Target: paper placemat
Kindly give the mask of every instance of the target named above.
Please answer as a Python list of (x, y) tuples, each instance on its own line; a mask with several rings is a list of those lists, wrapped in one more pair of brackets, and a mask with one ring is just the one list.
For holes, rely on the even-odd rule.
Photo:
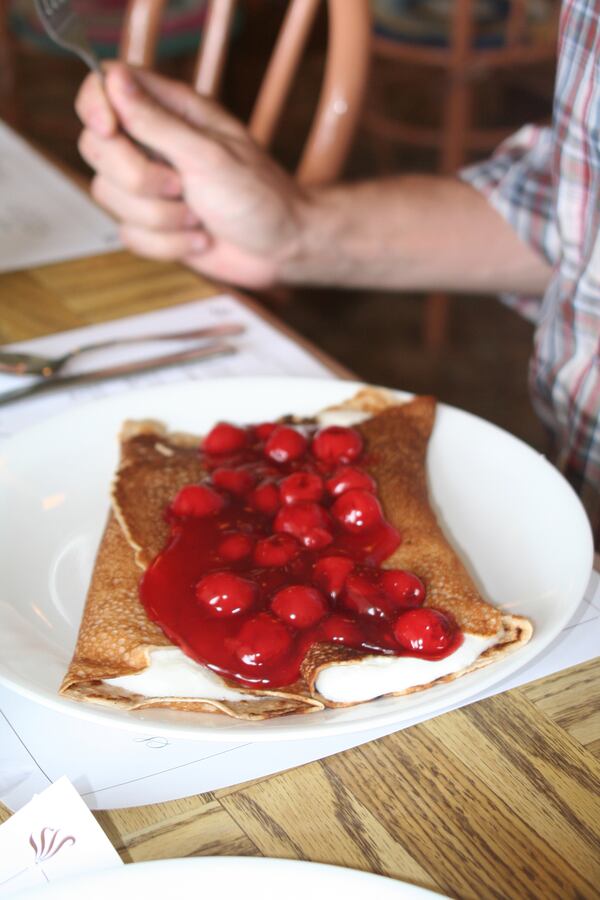
[(93, 201), (68, 178), (35, 151), (7, 125), (0, 120), (0, 194), (2, 201), (0, 208), (0, 272), (14, 270), (113, 251), (122, 247), (116, 225)]
[[(230, 322), (240, 323), (247, 329), (243, 335), (225, 340), (238, 348), (234, 354), (85, 385), (78, 385), (45, 392), (0, 407), (0, 439), (44, 418), (72, 408), (75, 404), (118, 395), (129, 391), (202, 379), (232, 376), (282, 376), (331, 377), (331, 371), (311, 353), (231, 296), (219, 295), (212, 298), (182, 304), (152, 312), (4, 346), (3, 348), (50, 355), (59, 355), (73, 348), (94, 342), (140, 334), (166, 334)], [(69, 363), (62, 374), (73, 374), (130, 360), (146, 358), (190, 348), (190, 341), (157, 341), (86, 353)], [(23, 377), (0, 373), (0, 394), (25, 383)]]
[[(349, 735), (271, 744), (197, 742), (174, 739), (157, 731), (135, 734), (54, 711), (24, 698), (8, 688), (0, 687), (0, 799), (11, 809), (20, 809), (33, 795), (66, 774), (91, 809), (125, 807), (160, 802), (212, 790), (288, 769), (341, 751), (399, 730), (397, 725)], [(35, 397), (0, 409), (0, 434), (5, 437), (30, 423), (89, 399), (153, 385), (228, 375), (292, 375), (321, 377), (332, 374), (319, 360), (231, 297), (220, 296), (160, 311), (16, 345), (20, 348), (58, 353), (81, 342), (121, 334), (190, 328), (221, 321), (242, 321), (248, 329), (242, 338), (235, 339), (240, 351), (233, 356)], [(600, 645), (600, 577), (594, 572), (585, 596), (573, 620), (543, 654), (513, 676), (465, 702), (470, 703), (594, 658)], [(426, 715), (403, 723), (402, 729), (426, 719)], [(0, 378), (0, 391), (7, 382)]]

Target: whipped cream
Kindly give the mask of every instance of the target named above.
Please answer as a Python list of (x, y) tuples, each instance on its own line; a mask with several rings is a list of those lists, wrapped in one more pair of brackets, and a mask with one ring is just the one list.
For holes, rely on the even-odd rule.
[(332, 408), (323, 411), (317, 415), (316, 420), (318, 424), (324, 427), (335, 426), (350, 427), (358, 424), (372, 417), (372, 414), (361, 410), (341, 408)]
[[(387, 694), (430, 683), (436, 679), (459, 671), (471, 665), (485, 650), (496, 642), (496, 638), (485, 639), (465, 633), (462, 645), (448, 657), (435, 661), (406, 657), (371, 656), (351, 664), (334, 664), (320, 673), (316, 682), (316, 688), (323, 697), (332, 702), (351, 703), (366, 701)], [(106, 680), (105, 683), (148, 697), (178, 697), (253, 701), (258, 695), (239, 692), (228, 687), (220, 677), (185, 655), (178, 647), (153, 650), (150, 654), (150, 665), (140, 673)]]
[(482, 653), (496, 642), (496, 637), (486, 639), (465, 633), (463, 643), (455, 652), (442, 659), (433, 661), (411, 657), (371, 656), (350, 664), (333, 664), (318, 675), (316, 682), (317, 691), (330, 702), (353, 703), (370, 700), (385, 694), (395, 693), (430, 683), (439, 678), (463, 670), (475, 662)]
[(199, 664), (185, 654), (177, 647), (156, 649), (150, 652), (150, 665), (139, 673), (105, 680), (105, 684), (118, 687), (148, 697), (174, 697), (216, 699), (220, 700), (253, 701), (257, 695), (244, 693), (228, 687), (222, 679), (206, 667)]

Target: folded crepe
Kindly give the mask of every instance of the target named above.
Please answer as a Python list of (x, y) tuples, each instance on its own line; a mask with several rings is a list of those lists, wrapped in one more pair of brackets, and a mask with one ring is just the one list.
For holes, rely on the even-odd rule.
[[(206, 474), (199, 451), (200, 437), (169, 432), (161, 422), (126, 422), (121, 433), (121, 458), (112, 488), (112, 507), (96, 560), (74, 655), (59, 691), (67, 697), (126, 709), (161, 708), (224, 713), (239, 719), (264, 719), (283, 715), (315, 712), (327, 706), (352, 705), (332, 702), (320, 694), (316, 685), (319, 674), (333, 665), (356, 666), (374, 654), (330, 643), (317, 643), (307, 651), (297, 682), (278, 689), (250, 689), (223, 677), (223, 685), (236, 691), (240, 699), (223, 700), (177, 696), (146, 696), (106, 682), (113, 679), (142, 672), (150, 665), (152, 651), (173, 646), (160, 627), (149, 619), (139, 599), (139, 577), (166, 545), (170, 530), (163, 513), (182, 486), (200, 481)], [(402, 534), (401, 544), (384, 563), (383, 568), (406, 569), (419, 577), (426, 587), (425, 604), (449, 615), (464, 634), (486, 639), (488, 646), (474, 662), (451, 674), (393, 693), (404, 694), (429, 688), (434, 684), (450, 681), (492, 663), (528, 643), (532, 633), (531, 623), (524, 617), (499, 611), (481, 597), (472, 579), (440, 527), (429, 502), (425, 470), (426, 451), (435, 419), (435, 398), (421, 397), (401, 403), (389, 393), (368, 387), (337, 408), (340, 412), (355, 410), (368, 416), (353, 427), (362, 435), (365, 451), (362, 466), (374, 480), (386, 520)]]

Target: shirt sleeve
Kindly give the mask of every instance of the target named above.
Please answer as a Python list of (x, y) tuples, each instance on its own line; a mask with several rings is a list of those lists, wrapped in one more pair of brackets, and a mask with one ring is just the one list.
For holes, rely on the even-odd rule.
[(552, 176), (553, 162), (553, 141), (551, 128), (527, 125), (501, 144), (490, 159), (462, 169), (458, 176), (479, 190), (516, 231), (521, 239), (544, 256), (551, 265), (556, 264), (559, 258), (560, 244), (555, 218), (555, 184)]
[[(489, 159), (462, 169), (457, 175), (483, 194), (491, 205), (501, 214), (524, 242), (544, 257), (550, 265), (555, 266), (560, 258), (560, 242), (555, 213), (556, 209), (555, 183), (553, 177), (553, 137), (551, 128), (527, 125), (503, 142)], [(539, 298), (503, 296), (503, 300), (529, 318), (535, 319), (539, 303)]]

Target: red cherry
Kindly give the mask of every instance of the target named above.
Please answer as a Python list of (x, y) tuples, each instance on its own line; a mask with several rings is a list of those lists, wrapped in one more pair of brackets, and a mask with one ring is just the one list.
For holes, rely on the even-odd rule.
[(243, 533), (235, 532), (227, 535), (222, 539), (218, 546), (218, 554), (224, 560), (231, 562), (235, 562), (244, 559), (250, 555), (252, 551), (253, 545), (252, 539)]
[(377, 583), (378, 571), (374, 570), (372, 575), (352, 573), (347, 577), (344, 599), (344, 606), (360, 615), (368, 616), (379, 619), (386, 619), (391, 611), (391, 607), (385, 596), (381, 592)]
[(296, 539), (290, 535), (281, 533), (273, 535), (267, 538), (259, 540), (256, 545), (254, 552), (254, 561), (258, 566), (269, 567), (274, 567), (283, 566), (292, 561), (298, 554), (300, 547)]
[(258, 461), (253, 465), (253, 474), (261, 481), (276, 480), (278, 483), (281, 476), (281, 471), (277, 466), (271, 465), (265, 460), (264, 462)]
[(347, 577), (354, 567), (353, 561), (347, 557), (341, 556), (328, 556), (320, 559), (314, 566), (314, 580), (325, 593), (333, 599), (335, 599), (341, 594)]
[(247, 621), (241, 628), (236, 640), (235, 653), (242, 662), (249, 666), (261, 666), (273, 662), (286, 653), (290, 648), (292, 641), (291, 637), (285, 625), (268, 613), (262, 613)]
[(222, 422), (215, 425), (209, 433), (205, 437), (202, 445), (205, 452), (211, 454), (222, 454), (235, 452), (245, 448), (247, 441), (247, 434), (244, 429), (230, 424)]
[(318, 459), (327, 464), (349, 463), (358, 458), (362, 452), (363, 444), (361, 436), (355, 429), (341, 426), (329, 426), (318, 431), (312, 442), (311, 450)]
[(410, 572), (404, 570), (394, 569), (381, 571), (380, 578), (380, 584), (383, 591), (398, 605), (411, 607), (420, 606), (424, 603), (426, 591), (422, 582), (417, 576)]
[(306, 585), (298, 584), (288, 586), (280, 590), (274, 595), (271, 605), (272, 609), (278, 617), (289, 624), (301, 629), (312, 627), (324, 616), (327, 610), (327, 605), (322, 593), (315, 588)]
[(268, 458), (277, 463), (286, 463), (298, 459), (305, 453), (307, 446), (307, 440), (301, 432), (289, 426), (277, 426), (265, 443), (264, 451)]
[(180, 489), (173, 501), (171, 507), (172, 512), (178, 516), (188, 516), (203, 517), (217, 513), (224, 507), (225, 500), (221, 495), (205, 484), (187, 485)]
[(303, 542), (306, 547), (313, 550), (320, 550), (330, 545), (333, 541), (333, 535), (326, 528), (314, 528), (307, 531), (303, 538)]
[(338, 496), (352, 489), (359, 489), (374, 493), (376, 490), (376, 484), (373, 478), (365, 471), (355, 467), (349, 466), (344, 466), (336, 470), (326, 483), (327, 490), (334, 496)]
[(320, 630), (321, 639), (329, 642), (357, 647), (361, 645), (362, 641), (362, 635), (361, 631), (357, 625), (352, 619), (336, 614), (329, 617), (321, 623)]
[(251, 609), (254, 604), (257, 590), (255, 583), (230, 572), (223, 571), (211, 573), (200, 580), (196, 586), (196, 598), (204, 607), (206, 611), (216, 616), (230, 616), (246, 612)]
[(282, 480), (279, 487), (281, 498), (284, 504), (290, 504), (302, 501), (319, 501), (323, 495), (324, 487), (322, 478), (316, 474), (308, 472), (295, 472)]
[(440, 611), (430, 608), (420, 608), (406, 611), (399, 616), (394, 626), (394, 634), (399, 644), (405, 649), (426, 654), (434, 654), (439, 653), (447, 649), (453, 641), (456, 629), (450, 618)]
[(384, 561), (390, 557), (402, 542), (402, 538), (399, 532), (388, 523), (385, 523), (377, 529), (376, 536), (377, 540), (370, 548), (368, 556), (364, 559), (370, 565), (381, 565)]
[(374, 495), (364, 490), (348, 490), (336, 499), (332, 507), (332, 512), (335, 517), (343, 526), (347, 530), (354, 533), (364, 533), (381, 523), (383, 516), (380, 504)]
[(257, 510), (267, 515), (271, 516), (276, 513), (280, 505), (279, 492), (276, 484), (270, 481), (265, 481), (256, 487), (248, 496), (248, 500), (251, 506)]
[(274, 522), (274, 531), (291, 534), (309, 548), (317, 549), (328, 545), (333, 539), (329, 529), (329, 519), (323, 508), (314, 502), (305, 501), (283, 507), (278, 513)]
[(254, 426), (254, 431), (257, 437), (261, 441), (266, 441), (270, 436), (274, 430), (278, 427), (276, 423), (270, 422), (266, 422)]
[(245, 469), (237, 468), (220, 467), (213, 470), (211, 477), (213, 482), (216, 486), (233, 494), (240, 496), (249, 492), (254, 485), (254, 479), (250, 473)]

